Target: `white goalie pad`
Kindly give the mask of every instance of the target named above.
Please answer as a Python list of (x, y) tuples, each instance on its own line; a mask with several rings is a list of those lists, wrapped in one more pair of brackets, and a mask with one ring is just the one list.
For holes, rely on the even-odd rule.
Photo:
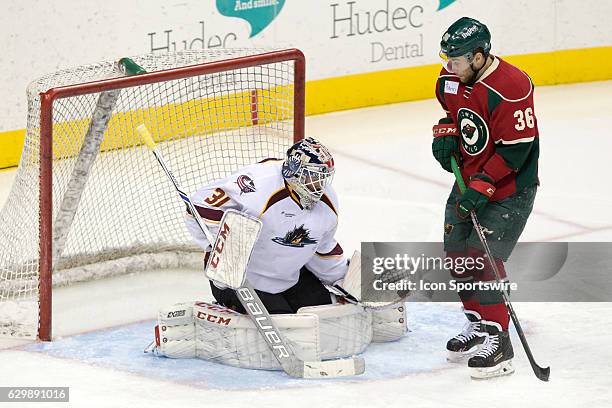
[[(191, 358), (196, 357), (232, 366), (255, 369), (280, 370), (281, 367), (249, 317), (224, 307), (204, 302), (191, 302), (178, 304), (160, 311), (156, 336), (155, 355), (173, 358)], [(372, 341), (386, 341), (395, 340), (404, 335), (405, 331), (399, 328), (399, 320), (405, 317), (405, 307), (401, 312), (396, 309), (372, 312), (357, 305), (347, 304), (336, 304), (301, 308), (297, 314), (273, 315), (272, 318), (291, 346), (299, 359), (306, 361), (316, 361), (346, 357), (363, 352)]]
[[(202, 302), (194, 304), (194, 312), (196, 332), (196, 353), (197, 357), (229, 365), (246, 368), (281, 370), (280, 365), (248, 315), (243, 315), (223, 307)], [(318, 329), (318, 322), (315, 316), (309, 315), (274, 315), (272, 319), (299, 359), (309, 361), (316, 361), (320, 360), (317, 337)]]
[[(224, 307), (204, 302), (191, 302), (178, 304), (160, 311), (155, 332), (156, 336), (154, 351), (155, 355), (173, 358), (191, 358), (196, 357), (228, 365), (246, 368), (280, 370), (281, 367), (249, 317)], [(318, 318), (313, 315), (274, 315), (273, 319), (279, 329), (292, 347), (297, 357), (303, 360), (316, 361), (321, 360), (318, 344)]]
[(298, 313), (310, 313), (319, 316), (320, 340), (320, 346), (322, 358), (343, 357), (363, 352), (370, 342), (387, 342), (401, 339), (407, 332), (407, 316), (405, 303), (399, 303), (395, 306), (380, 310), (365, 309), (359, 305), (347, 304), (324, 305), (301, 308)]
[(189, 303), (182, 303), (160, 310), (158, 314), (158, 324), (155, 329), (156, 354), (176, 358), (192, 358), (196, 357), (195, 337), (195, 328), (193, 314), (193, 302)]
[(361, 300), (361, 254), (359, 251), (355, 251), (350, 260), (348, 269), (346, 274), (340, 285), (340, 286), (357, 300)]
[(394, 306), (386, 309), (378, 310), (372, 310), (372, 331), (373, 333), (372, 342), (386, 342), (398, 340), (408, 332), (407, 321), (406, 303), (402, 302)]
[(220, 283), (225, 286), (236, 289), (243, 285), (244, 280), (248, 263), (262, 226), (262, 222), (258, 219), (231, 209), (229, 209), (224, 214), (219, 225), (219, 231), (212, 249), (206, 270), (206, 277)]
[(370, 343), (372, 339), (372, 317), (371, 313), (356, 305), (348, 304), (334, 304), (330, 305), (323, 305), (299, 308), (298, 315), (312, 314), (318, 317), (319, 327), (319, 346), (322, 359), (328, 359), (346, 357), (360, 353), (364, 351)]

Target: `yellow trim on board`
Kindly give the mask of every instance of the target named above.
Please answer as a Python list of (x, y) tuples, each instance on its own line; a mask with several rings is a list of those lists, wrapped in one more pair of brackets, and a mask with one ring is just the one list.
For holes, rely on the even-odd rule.
[[(306, 82), (306, 114), (310, 115), (371, 106), (431, 98), (434, 97), (434, 84), (440, 69), (440, 64), (422, 66), (353, 75)], [(507, 61), (518, 66), (529, 74), (536, 85), (551, 85), (612, 79), (612, 46), (557, 51), (502, 57)], [(182, 134), (193, 129), (176, 129), (176, 124), (170, 124), (168, 119), (174, 111), (183, 110), (183, 105), (163, 112), (148, 112), (138, 111), (127, 113), (111, 122), (109, 129), (125, 131), (129, 126), (128, 137), (132, 132), (131, 127), (135, 118), (152, 120), (155, 116), (159, 128), (165, 131), (162, 140), (178, 136), (173, 132), (178, 131)], [(25, 129), (0, 132), (0, 169), (17, 166), (24, 141)], [(229, 121), (231, 128), (242, 125), (243, 120), (248, 121), (249, 100), (247, 95), (238, 95), (239, 104), (244, 107), (240, 114), (242, 118)], [(225, 104), (222, 102), (213, 107), (213, 116), (226, 118), (227, 112), (223, 112)], [(189, 102), (199, 106), (190, 107), (199, 110), (202, 102)], [(114, 143), (105, 144), (105, 149), (113, 149)], [(55, 152), (62, 156), (73, 152)], [(260, 121), (265, 121), (269, 118), (263, 117)], [(78, 123), (79, 127), (87, 125)]]
[[(436, 79), (441, 68), (441, 63), (423, 66), (352, 75), (306, 82), (306, 114), (310, 115), (363, 107), (433, 98)], [(517, 66), (528, 73), (537, 86), (606, 80), (612, 79), (612, 46), (591, 48), (555, 51), (551, 52), (510, 56), (502, 56), (503, 59)]]
[[(293, 88), (288, 86), (279, 86), (273, 88), (257, 91), (256, 95), (248, 91), (211, 98), (191, 100), (187, 102), (175, 103), (143, 109), (136, 109), (114, 114), (109, 122), (104, 141), (100, 147), (101, 151), (111, 151), (142, 144), (141, 140), (135, 133), (135, 128), (144, 122), (155, 134), (155, 142), (180, 139), (194, 134), (206, 135), (223, 130), (230, 130), (253, 125), (254, 121), (252, 105), (257, 97), (256, 106), (262, 106), (265, 99), (293, 99)], [(54, 159), (70, 158), (77, 155), (88, 130), (90, 119), (71, 119), (53, 124), (54, 139), (53, 150)], [(0, 133), (0, 169), (14, 167), (18, 162), (24, 142), (25, 130)], [(263, 110), (257, 112), (257, 124), (263, 124), (289, 117), (290, 113), (285, 109), (289, 106), (281, 103), (276, 106), (268, 106)]]
[(14, 167), (18, 164), (24, 144), (26, 129), (20, 129), (6, 132), (0, 132), (0, 169)]
[(612, 46), (579, 49), (562, 50), (546, 53), (519, 55), (502, 57), (507, 61), (519, 67), (530, 75), (535, 84), (539, 86), (608, 80), (612, 79)]
[[(115, 113), (109, 122), (104, 141), (100, 147), (100, 151), (111, 151), (142, 144), (134, 129), (140, 124), (145, 123), (155, 136), (154, 141), (158, 142), (181, 139), (193, 135), (207, 135), (223, 130), (230, 130), (252, 125), (254, 119), (251, 112), (253, 100), (250, 91), (210, 98), (196, 99), (185, 102)], [(90, 119), (79, 119), (55, 123), (53, 130), (54, 136), (53, 157), (58, 159), (76, 156), (88, 129)], [(265, 99), (293, 99), (293, 88), (280, 86), (257, 91), (257, 105), (261, 106)], [(276, 106), (267, 106), (265, 110), (257, 112), (257, 124), (263, 124), (289, 117), (290, 112), (286, 112), (285, 105), (280, 104)]]
[(306, 114), (310, 115), (357, 108), (423, 99), (434, 97), (435, 82), (441, 67), (440, 64), (431, 65), (352, 75), (306, 82)]

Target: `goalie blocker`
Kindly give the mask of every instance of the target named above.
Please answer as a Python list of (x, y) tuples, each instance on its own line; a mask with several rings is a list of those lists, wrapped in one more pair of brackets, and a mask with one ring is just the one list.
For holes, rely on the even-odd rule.
[[(206, 302), (194, 302), (177, 304), (159, 311), (158, 324), (155, 328), (155, 341), (144, 351), (171, 358), (200, 358), (233, 366), (252, 369), (281, 370), (279, 363), (249, 317), (224, 307)], [(349, 304), (339, 304), (304, 307), (295, 314), (275, 314), (272, 319), (294, 350), (297, 357), (304, 361), (319, 361), (346, 357), (363, 352), (371, 342), (383, 342), (397, 340), (407, 332), (405, 304), (401, 303), (396, 307), (383, 310), (367, 310), (360, 306)]]

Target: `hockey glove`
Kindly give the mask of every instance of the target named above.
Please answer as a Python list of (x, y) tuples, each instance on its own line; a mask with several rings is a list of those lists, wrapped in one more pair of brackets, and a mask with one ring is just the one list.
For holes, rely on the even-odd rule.
[(488, 175), (480, 173), (470, 177), (468, 188), (463, 194), (457, 203), (456, 209), (458, 217), (463, 219), (467, 218), (472, 210), (476, 211), (477, 216), (479, 214), (488, 202), (495, 191), (492, 179)]
[(449, 117), (440, 120), (440, 124), (434, 125), (433, 129), (432, 153), (435, 158), (440, 164), (444, 170), (452, 173), (452, 170), (450, 162), (451, 155), (455, 157), (459, 166), (462, 163), (459, 145), (459, 136), (456, 126)]

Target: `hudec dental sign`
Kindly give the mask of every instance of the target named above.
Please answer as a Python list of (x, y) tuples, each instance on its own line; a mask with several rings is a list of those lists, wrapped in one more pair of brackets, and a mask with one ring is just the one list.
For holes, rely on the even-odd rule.
[[(330, 4), (331, 10), (331, 39), (337, 39), (343, 37), (363, 37), (378, 38), (369, 42), (370, 50), (368, 57), (370, 63), (416, 58), (423, 57), (423, 32), (425, 8), (419, 2), (407, 5), (404, 1), (401, 5), (396, 1), (387, 0), (383, 2), (377, 1), (359, 2), (355, 0), (342, 3), (336, 3)], [(391, 43), (384, 42), (378, 39), (385, 33), (398, 32), (402, 32), (402, 41), (395, 40)], [(417, 35), (403, 35), (410, 32)]]

